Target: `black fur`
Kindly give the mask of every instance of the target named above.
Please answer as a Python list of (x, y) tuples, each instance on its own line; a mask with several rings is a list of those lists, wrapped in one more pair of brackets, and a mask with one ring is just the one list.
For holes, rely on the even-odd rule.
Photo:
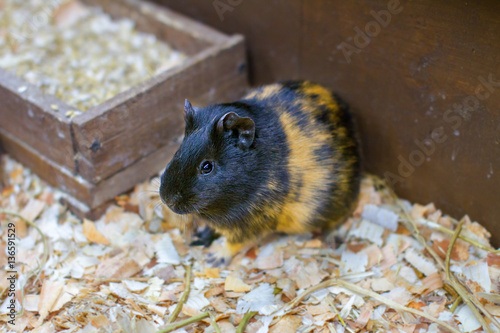
[[(162, 199), (174, 212), (182, 214), (193, 213), (201, 216), (210, 221), (226, 227), (241, 227), (242, 221), (246, 221), (250, 212), (248, 207), (258, 207), (260, 203), (276, 199), (276, 195), (268, 190), (266, 186), (270, 176), (277, 176), (282, 185), (281, 197), (286, 195), (287, 175), (285, 165), (288, 153), (285, 135), (275, 114), (260, 101), (251, 99), (238, 102), (208, 106), (195, 111), (192, 121), (186, 123), (185, 136), (183, 143), (161, 177), (160, 195)], [(221, 135), (217, 132), (216, 126), (219, 119), (228, 112), (234, 112), (243, 117), (250, 117), (255, 123), (255, 139), (249, 150), (243, 151), (237, 146), (237, 136), (229, 134)], [(199, 172), (199, 167), (203, 160), (213, 160), (215, 164), (214, 172), (205, 176)], [(271, 147), (268, 142), (274, 142)]]

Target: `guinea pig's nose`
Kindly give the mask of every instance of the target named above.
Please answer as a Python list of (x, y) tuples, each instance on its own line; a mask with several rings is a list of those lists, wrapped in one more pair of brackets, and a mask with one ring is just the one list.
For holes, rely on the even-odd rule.
[(181, 198), (181, 196), (179, 192), (172, 194), (161, 193), (160, 198), (161, 196), (161, 199), (166, 205), (170, 207), (174, 207), (177, 205)]
[(179, 203), (180, 198), (181, 198), (179, 194), (176, 194), (169, 198), (169, 201), (168, 199), (167, 203), (169, 206), (173, 206), (177, 205), (178, 201)]

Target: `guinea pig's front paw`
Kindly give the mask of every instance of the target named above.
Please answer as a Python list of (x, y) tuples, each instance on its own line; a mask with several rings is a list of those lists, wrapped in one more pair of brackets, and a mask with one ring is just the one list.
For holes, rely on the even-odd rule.
[(338, 235), (337, 230), (332, 230), (326, 234), (323, 240), (328, 246), (335, 249), (345, 242), (345, 240), (339, 236)]
[(222, 248), (221, 247), (218, 251), (209, 253), (207, 261), (212, 267), (224, 267), (229, 265), (233, 257), (244, 247), (244, 243), (231, 243), (226, 240)]
[(213, 229), (207, 226), (204, 229), (200, 230), (193, 235), (193, 240), (190, 244), (190, 246), (200, 246), (209, 247), (215, 239), (217, 239), (220, 235), (216, 233)]
[(211, 252), (209, 253), (206, 261), (212, 267), (226, 267), (230, 262), (232, 258), (224, 249), (215, 252)]

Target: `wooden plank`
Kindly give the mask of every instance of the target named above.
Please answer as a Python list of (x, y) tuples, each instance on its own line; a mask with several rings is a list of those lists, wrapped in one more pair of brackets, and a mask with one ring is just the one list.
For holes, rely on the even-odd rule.
[[(94, 183), (106, 178), (134, 163), (145, 156), (158, 149), (183, 132), (183, 104), (185, 98), (192, 98), (196, 103), (203, 94), (207, 97), (199, 102), (210, 103), (221, 101), (221, 97), (239, 98), (247, 87), (245, 71), (241, 69), (245, 66), (243, 38), (235, 36), (219, 47), (212, 47), (175, 70), (158, 75), (138, 87), (123, 93), (74, 119), (72, 125), (78, 153), (79, 171), (84, 178)], [(227, 85), (228, 81), (235, 85)]]
[[(488, 91), (481, 81), (492, 75), (495, 81), (500, 82), (499, 44), (498, 31), (500, 27), (500, 3), (476, 3), (469, 5), (459, 1), (440, 2), (426, 1), (413, 2), (401, 1), (397, 13), (390, 14), (390, 22), (384, 27), (362, 47), (356, 47), (352, 38), (356, 36), (355, 27), (365, 31), (367, 24), (378, 25), (371, 11), (388, 13), (388, 2), (366, 1), (350, 2), (332, 1), (305, 2), (303, 40), (303, 47), (301, 51), (302, 75), (318, 81), (339, 92), (352, 106), (360, 127), (364, 149), (365, 166), (368, 171), (383, 176), (398, 177), (393, 183), (399, 195), (415, 202), (427, 203), (433, 202), (444, 211), (458, 218), (467, 213), (494, 233), (500, 211), (498, 202), (500, 183), (500, 148), (499, 123), (500, 85), (494, 86), (494, 91)], [(489, 96), (483, 100), (476, 99), (478, 106), (474, 111), (468, 112), (466, 121), (454, 110), (466, 101), (476, 97), (476, 89)], [(338, 46), (345, 41), (358, 50), (348, 58)], [(431, 134), (436, 128), (443, 131), (443, 142), (432, 141)], [(500, 244), (500, 231), (494, 235), (495, 244)], [(426, 139), (433, 143), (427, 147), (421, 143)]]
[(88, 205), (92, 208), (95, 208), (112, 199), (117, 195), (125, 192), (131, 189), (137, 184), (148, 179), (148, 178), (157, 174), (166, 166), (179, 146), (179, 144), (175, 142), (171, 142), (171, 143), (154, 152), (118, 173), (107, 179), (97, 184), (91, 201)]
[[(301, 44), (302, 8), (303, 0), (255, 1), (235, 1), (219, 0), (215, 1), (199, 0), (156, 0), (154, 1), (175, 11), (189, 16), (201, 22), (228, 34), (244, 34), (247, 45), (248, 58), (250, 71), (249, 75), (251, 84), (258, 85), (275, 82), (279, 80), (300, 78), (300, 55), (299, 51)], [(225, 4), (224, 9), (217, 10), (216, 6), (221, 3)], [(318, 21), (318, 25), (323, 23)]]
[(73, 175), (66, 169), (41, 156), (37, 152), (2, 129), (0, 129), (0, 145), (8, 151), (10, 156), (26, 166), (30, 166), (33, 172), (45, 180), (49, 184), (58, 188), (65, 193), (65, 200), (71, 204), (75, 210), (80, 210), (80, 214), (87, 216), (104, 205), (118, 195), (131, 189), (138, 183), (145, 180), (161, 171), (168, 163), (179, 146), (179, 141), (170, 143), (117, 174), (95, 185), (85, 181), (82, 177)]
[(68, 169), (56, 164), (8, 132), (0, 128), (0, 145), (8, 152), (10, 156), (31, 169), (36, 174), (48, 183), (77, 198), (81, 201), (89, 203), (93, 195), (94, 186), (79, 176), (74, 176)]
[[(7, 150), (10, 156), (26, 166), (30, 166), (33, 172), (39, 176), (50, 185), (57, 187), (61, 190), (62, 200), (76, 216), (97, 219), (112, 202), (116, 195), (128, 191), (138, 183), (157, 173), (166, 166), (178, 147), (178, 143), (173, 143), (152, 154), (135, 165), (103, 182), (98, 187), (85, 181), (81, 177), (72, 175), (70, 172), (40, 155), (34, 150), (5, 131), (0, 128), (0, 147)], [(0, 148), (0, 157), (3, 152)]]
[[(56, 163), (61, 165), (71, 172), (75, 171), (74, 153), (71, 134), (70, 122), (63, 114), (68, 110), (75, 110), (55, 97), (43, 94), (39, 89), (20, 78), (0, 68), (0, 128), (21, 140), (46, 158), (50, 159)], [(57, 105), (59, 112), (52, 111), (51, 105)], [(6, 148), (9, 153), (13, 152)]]
[(65, 193), (63, 193), (61, 198), (61, 202), (66, 205), (71, 212), (76, 216), (80, 218), (86, 218), (92, 220), (96, 220), (104, 214), (109, 206), (115, 202), (112, 200), (108, 201), (103, 204), (99, 206), (94, 208), (90, 208), (89, 206), (73, 197)]
[(132, 189), (137, 183), (142, 182), (155, 175), (165, 168), (179, 146), (179, 142), (172, 142), (157, 151), (142, 159), (135, 164), (101, 182), (96, 186), (92, 188), (92, 194), (89, 201), (81, 201), (75, 197), (67, 194), (63, 195), (63, 200), (75, 215), (92, 219), (96, 219), (112, 204), (115, 197)]

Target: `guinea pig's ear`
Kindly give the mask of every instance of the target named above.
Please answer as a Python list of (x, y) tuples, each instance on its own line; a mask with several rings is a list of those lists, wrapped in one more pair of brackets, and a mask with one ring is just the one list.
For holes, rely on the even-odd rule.
[(193, 123), (194, 115), (197, 109), (198, 108), (193, 107), (191, 103), (186, 99), (184, 108), (185, 114), (184, 112), (185, 117), (186, 125), (189, 125)]
[(255, 125), (254, 121), (250, 118), (246, 117), (240, 117), (237, 113), (233, 112), (228, 112), (222, 116), (219, 120), (217, 124), (217, 131), (221, 134), (229, 131), (237, 133), (238, 137), (238, 145), (240, 149), (247, 150), (252, 144), (254, 140), (255, 134)]

